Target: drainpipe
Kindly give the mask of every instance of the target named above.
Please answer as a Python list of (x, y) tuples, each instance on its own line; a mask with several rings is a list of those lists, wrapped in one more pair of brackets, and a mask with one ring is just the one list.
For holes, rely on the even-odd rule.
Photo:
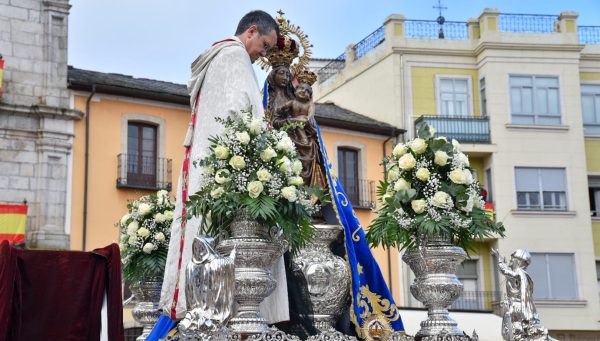
[[(390, 291), (391, 292), (393, 297), (393, 278), (392, 274), (391, 257), (391, 248), (388, 248), (387, 251), (388, 276), (388, 280)], [(399, 132), (394, 128), (392, 131), (391, 135), (383, 142), (382, 147), (383, 154), (384, 158), (387, 154), (386, 153), (386, 146), (389, 141), (393, 138), (395, 138), (397, 143)], [(387, 178), (387, 170), (384, 166), (384, 179)]]
[(89, 164), (89, 143), (90, 115), (90, 107), (92, 98), (96, 91), (96, 86), (94, 83), (91, 88), (91, 92), (86, 101), (86, 108), (85, 131), (85, 145), (84, 168), (84, 186), (83, 209), (83, 214), (82, 237), (82, 250), (85, 251), (86, 250), (87, 228), (87, 220), (88, 198), (88, 186)]

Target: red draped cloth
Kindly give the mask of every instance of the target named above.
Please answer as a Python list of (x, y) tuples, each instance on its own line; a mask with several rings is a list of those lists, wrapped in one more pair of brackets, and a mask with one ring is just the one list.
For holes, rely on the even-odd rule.
[(119, 249), (116, 244), (89, 252), (65, 251), (28, 250), (13, 248), (5, 241), (0, 244), (0, 341), (42, 341), (95, 341), (100, 340), (101, 320), (101, 311), (104, 294), (107, 293), (108, 329), (108, 340), (113, 341), (124, 341), (122, 317), (121, 268)]

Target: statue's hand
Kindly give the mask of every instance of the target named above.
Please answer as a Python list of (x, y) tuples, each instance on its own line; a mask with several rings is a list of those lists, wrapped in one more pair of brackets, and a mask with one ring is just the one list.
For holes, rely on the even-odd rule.
[(499, 253), (497, 249), (492, 248), (490, 251), (490, 254), (493, 256), (499, 257)]

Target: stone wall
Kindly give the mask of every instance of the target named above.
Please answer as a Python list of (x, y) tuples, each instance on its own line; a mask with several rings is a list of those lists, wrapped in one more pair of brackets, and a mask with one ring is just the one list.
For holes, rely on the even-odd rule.
[(27, 228), (27, 243), (29, 247), (69, 249), (69, 238), (66, 227), (68, 188), (73, 132), (73, 120), (82, 118), (83, 113), (70, 109), (70, 94), (67, 88), (67, 36), (69, 5), (68, 0), (43, 1), (39, 0), (0, 0), (0, 53), (5, 61), (4, 76), (4, 94), (0, 101), (0, 203), (21, 203), (26, 200), (29, 206)]

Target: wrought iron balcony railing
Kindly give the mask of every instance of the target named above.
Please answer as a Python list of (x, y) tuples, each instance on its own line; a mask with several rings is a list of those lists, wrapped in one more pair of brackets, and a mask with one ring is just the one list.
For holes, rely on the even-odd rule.
[(455, 139), (460, 142), (473, 143), (491, 143), (490, 139), (489, 120), (487, 116), (478, 117), (468, 116), (447, 116), (423, 115), (415, 120), (415, 127), (417, 127), (420, 122), (425, 122), (436, 129), (436, 136), (444, 136), (449, 139)]
[(116, 183), (118, 188), (133, 188), (153, 190), (164, 189), (171, 191), (172, 186), (172, 160), (166, 158), (144, 157), (134, 154), (118, 154), (118, 160), (117, 179)]
[(369, 52), (382, 43), (385, 39), (385, 35), (384, 26), (380, 26), (380, 27), (355, 45), (355, 55), (357, 59), (360, 58)]
[(346, 193), (351, 204), (356, 208), (368, 208), (370, 209), (375, 207), (375, 198), (376, 182), (372, 180), (361, 179), (355, 178), (340, 178), (338, 179), (343, 185)]
[(600, 44), (600, 26), (578, 26), (577, 31), (580, 44)]
[[(498, 310), (498, 303), (501, 299), (501, 293), (497, 291), (463, 291), (460, 296), (449, 308), (449, 310), (462, 311), (487, 312), (492, 312), (496, 313)], [(408, 308), (424, 308), (424, 305), (413, 298)]]
[(410, 38), (441, 39), (440, 34), (440, 27), (443, 28), (443, 39), (454, 40), (467, 40), (468, 38), (467, 22), (445, 21), (441, 27), (438, 22), (434, 20), (405, 20), (405, 37)]
[(551, 33), (556, 32), (556, 23), (559, 18), (555, 15), (523, 14), (512, 14), (504, 13), (499, 15), (499, 31), (504, 32), (517, 32), (540, 33)]

